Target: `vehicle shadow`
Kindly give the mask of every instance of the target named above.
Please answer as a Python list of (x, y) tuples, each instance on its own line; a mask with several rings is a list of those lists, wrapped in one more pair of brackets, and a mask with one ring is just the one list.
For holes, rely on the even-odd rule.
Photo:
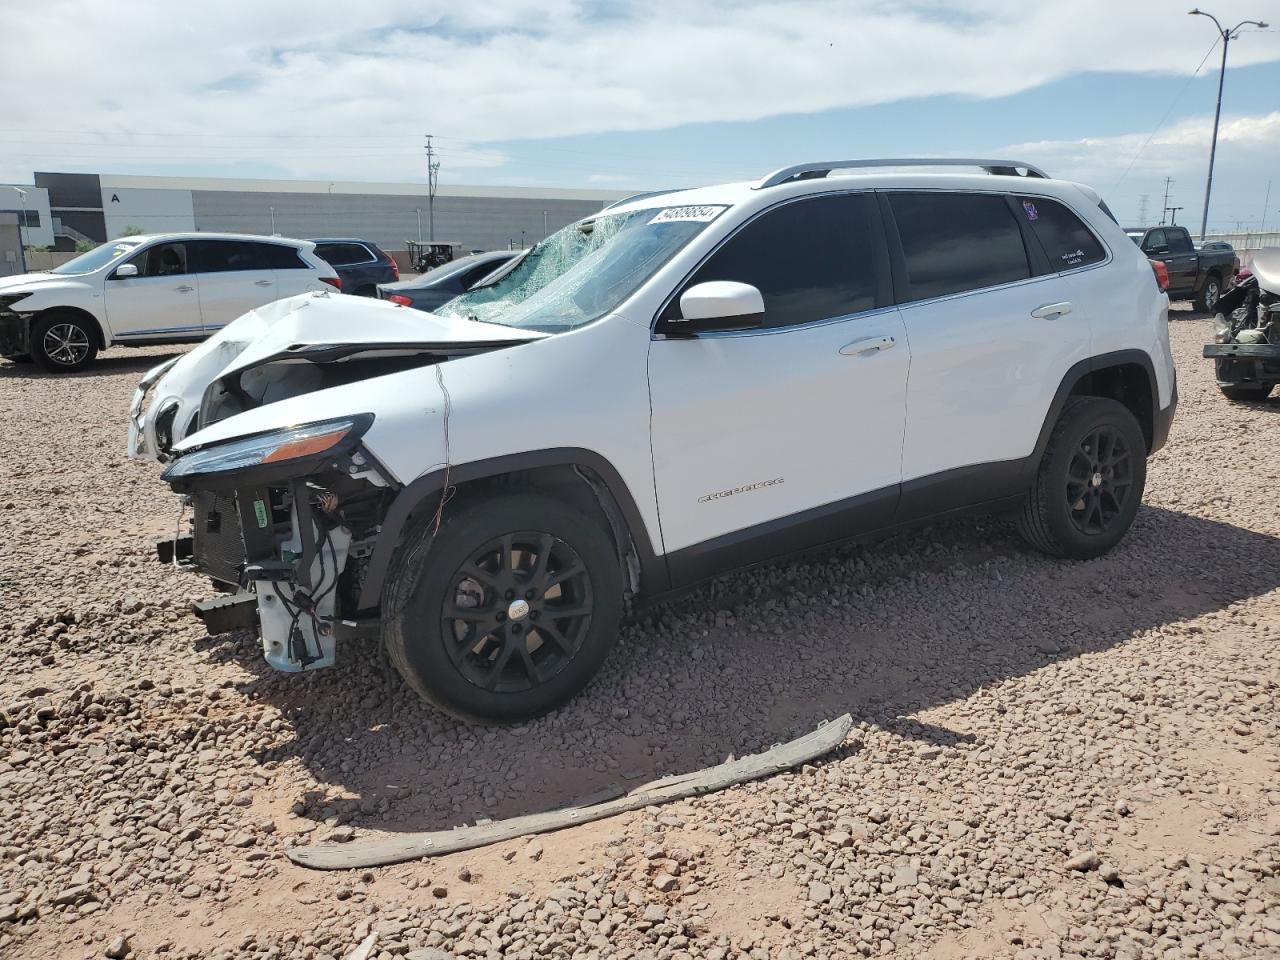
[(908, 738), (945, 745), (974, 737), (917, 720), (912, 715), (1059, 661), (1119, 645), (1139, 633), (1175, 624), (1280, 587), (1280, 538), (1168, 509), (1146, 507), (1121, 547), (1104, 558), (1085, 563), (1054, 562), (1024, 548), (1007, 522), (990, 519), (951, 522), (807, 561), (778, 564), (716, 581), (627, 625), (602, 674), (582, 696), (544, 718), (514, 727), (479, 727), (453, 720), (422, 703), (403, 685), (377, 643), (351, 644), (339, 652), (339, 668), (301, 677), (275, 674), (262, 662), (257, 642), (247, 634), (201, 641), (206, 657), (234, 658), (253, 674), (242, 692), (278, 705), (292, 727), (292, 738), (254, 755), (257, 762), (300, 762), (320, 785), (301, 799), (302, 816), (394, 832), (445, 829), (483, 817), (507, 817), (572, 804), (614, 785), (627, 790), (662, 775), (690, 771), (791, 739), (844, 712)]
[(167, 360), (188, 350), (193, 344), (178, 344), (140, 350), (136, 348), (104, 351), (85, 369), (74, 373), (49, 372), (30, 361), (18, 362), (0, 358), (0, 378), (29, 379), (88, 379), (136, 371), (141, 373)]

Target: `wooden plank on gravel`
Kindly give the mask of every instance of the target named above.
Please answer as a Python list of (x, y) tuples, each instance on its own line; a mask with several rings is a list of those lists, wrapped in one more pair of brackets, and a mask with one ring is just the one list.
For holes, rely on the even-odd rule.
[(719, 791), (738, 784), (791, 769), (831, 751), (844, 741), (852, 725), (852, 717), (847, 713), (788, 743), (777, 745), (764, 752), (736, 759), (700, 771), (677, 775), (650, 782), (614, 800), (518, 817), (493, 823), (434, 832), (407, 833), (361, 843), (321, 844), (287, 849), (287, 856), (295, 863), (315, 869), (330, 870), (375, 867), (467, 850), (524, 836), (545, 833), (647, 807)]

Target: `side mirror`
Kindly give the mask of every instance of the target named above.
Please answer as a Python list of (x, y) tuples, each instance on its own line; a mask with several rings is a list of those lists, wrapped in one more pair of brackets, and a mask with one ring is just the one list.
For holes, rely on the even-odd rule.
[(115, 271), (113, 275), (113, 279), (120, 279), (138, 277), (139, 273), (137, 266), (131, 263), (127, 263), (119, 266)]
[(709, 281), (690, 287), (680, 296), (680, 317), (670, 320), (671, 333), (742, 329), (762, 326), (764, 321), (764, 304), (761, 292), (752, 285), (734, 281)]

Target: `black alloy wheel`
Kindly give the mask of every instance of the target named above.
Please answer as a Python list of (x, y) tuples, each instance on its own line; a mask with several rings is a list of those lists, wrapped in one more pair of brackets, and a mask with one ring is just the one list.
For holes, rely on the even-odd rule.
[(1125, 438), (1116, 427), (1104, 425), (1087, 434), (1079, 444), (1068, 466), (1066, 493), (1072, 523), (1080, 532), (1090, 536), (1103, 534), (1114, 520), (1123, 514), (1126, 501), (1133, 486), (1132, 453)]
[(502, 693), (524, 692), (548, 681), (563, 670), (580, 649), (591, 627), (592, 605), (591, 577), (576, 551), (564, 541), (544, 531), (509, 533), (482, 546), (454, 573), (441, 616), (441, 634), (447, 644), (450, 658), (468, 681), (484, 690)]
[(1142, 428), (1133, 412), (1112, 398), (1080, 396), (1068, 399), (1048, 439), (1033, 482), (1017, 519), (1018, 531), (1030, 545), (1050, 556), (1080, 560), (1092, 559), (1106, 553), (1123, 538), (1136, 517), (1145, 487), (1147, 447)]
[(591, 501), (573, 502), (533, 489), (506, 492), (480, 491), (445, 504), (437, 530), (434, 512), (418, 517), (402, 538), (383, 592), (383, 638), (392, 662), (407, 683), (427, 702), (463, 720), (513, 722), (539, 716), (571, 699), (595, 677), (617, 638), (623, 595), (622, 565), (606, 518), (593, 510)]

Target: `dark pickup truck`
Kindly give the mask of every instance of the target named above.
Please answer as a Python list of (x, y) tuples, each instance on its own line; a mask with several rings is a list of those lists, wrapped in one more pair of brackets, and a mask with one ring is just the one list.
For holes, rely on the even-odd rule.
[(1166, 266), (1169, 278), (1169, 300), (1192, 300), (1197, 310), (1208, 313), (1214, 312), (1218, 299), (1234, 280), (1239, 268), (1239, 261), (1233, 249), (1196, 249), (1186, 228), (1174, 225), (1145, 228), (1126, 228), (1126, 232), (1149, 259), (1162, 261)]

